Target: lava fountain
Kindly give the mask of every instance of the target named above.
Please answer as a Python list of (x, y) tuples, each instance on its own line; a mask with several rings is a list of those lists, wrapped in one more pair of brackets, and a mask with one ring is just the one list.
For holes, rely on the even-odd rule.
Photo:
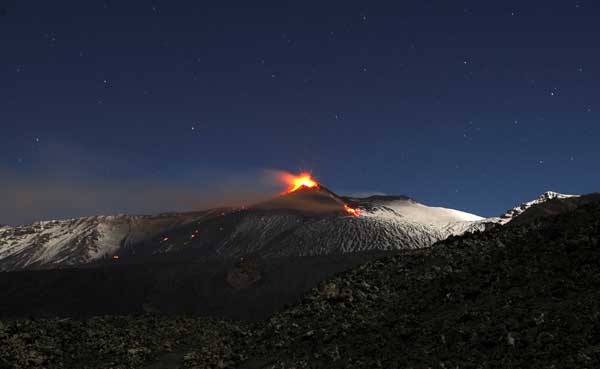
[(296, 191), (302, 188), (319, 188), (319, 184), (312, 177), (310, 173), (304, 172), (298, 175), (294, 175), (289, 173), (281, 173), (281, 179), (289, 186), (285, 193), (291, 193)]

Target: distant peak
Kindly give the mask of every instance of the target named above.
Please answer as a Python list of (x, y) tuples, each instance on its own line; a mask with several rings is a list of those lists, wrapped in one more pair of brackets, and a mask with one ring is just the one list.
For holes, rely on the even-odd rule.
[(564, 198), (578, 197), (578, 195), (574, 195), (564, 194), (552, 191), (547, 191), (541, 195), (538, 199), (541, 200), (549, 200), (559, 198), (559, 199)]
[(520, 205), (508, 211), (500, 217), (502, 219), (502, 223), (507, 223), (516, 217), (520, 215), (530, 208), (535, 205), (544, 203), (551, 200), (558, 199), (564, 199), (576, 197), (579, 197), (579, 195), (574, 195), (564, 194), (553, 191), (546, 191), (541, 195), (537, 198), (531, 201), (523, 203)]

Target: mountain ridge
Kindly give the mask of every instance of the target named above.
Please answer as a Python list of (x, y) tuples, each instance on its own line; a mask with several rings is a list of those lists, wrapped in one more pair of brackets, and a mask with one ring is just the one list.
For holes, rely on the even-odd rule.
[(535, 199), (527, 202), (522, 203), (516, 207), (510, 209), (502, 215), (500, 217), (502, 223), (507, 223), (527, 210), (536, 205), (542, 204), (551, 200), (558, 199), (567, 199), (571, 198), (580, 197), (580, 195), (574, 195), (564, 194), (552, 191), (547, 191)]
[[(120, 262), (133, 261), (152, 256), (157, 257), (172, 253), (197, 259), (216, 257), (241, 257), (255, 254), (263, 256), (300, 256), (375, 250), (390, 250), (427, 247), (452, 235), (485, 230), (496, 224), (506, 224), (530, 208), (550, 200), (573, 196), (548, 192), (537, 198), (514, 209), (527, 208), (509, 217), (485, 218), (457, 210), (424, 205), (406, 196), (372, 196), (364, 198), (341, 197), (324, 187), (283, 195), (247, 208), (220, 208), (188, 213), (167, 213), (143, 216), (100, 216), (37, 222), (25, 226), (0, 228), (0, 271), (28, 269), (75, 267), (119, 257)], [(358, 208), (361, 215), (355, 218), (343, 210), (346, 202)]]

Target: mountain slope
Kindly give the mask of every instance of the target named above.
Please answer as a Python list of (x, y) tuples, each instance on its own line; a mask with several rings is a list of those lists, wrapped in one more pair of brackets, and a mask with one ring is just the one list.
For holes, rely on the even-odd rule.
[(481, 231), (485, 230), (490, 222), (496, 221), (488, 219), (472, 214), (457, 210), (439, 207), (432, 207), (419, 203), (414, 200), (404, 196), (373, 196), (365, 199), (348, 199), (352, 202), (358, 204), (363, 216), (372, 218), (381, 221), (424, 225), (438, 232), (442, 235), (442, 239), (452, 235), (459, 235), (466, 232)]
[(13, 273), (0, 273), (0, 319), (57, 317), (66, 318), (77, 318), (101, 315), (115, 315), (142, 314), (150, 312), (179, 315), (217, 316), (229, 319), (248, 321), (263, 320), (301, 298), (304, 294), (320, 282), (368, 261), (390, 254), (389, 252), (370, 252), (366, 253), (348, 253), (341, 255), (322, 255), (311, 257), (264, 258), (247, 258), (242, 262), (233, 259), (200, 261), (154, 262), (130, 264), (118, 263), (96, 267), (21, 271)]
[[(163, 215), (154, 217), (93, 217), (62, 221), (42, 222), (27, 226), (0, 230), (0, 270), (13, 270), (27, 268), (48, 268), (83, 265), (119, 255), (119, 262), (139, 262), (148, 258), (178, 257), (185, 258), (239, 257), (256, 254), (262, 257), (319, 255), (374, 250), (391, 250), (426, 247), (453, 234), (460, 234), (469, 229), (481, 229), (480, 217), (448, 209), (427, 207), (412, 200), (404, 201), (394, 197), (390, 202), (383, 198), (350, 199), (341, 198), (323, 186), (316, 188), (305, 188), (255, 205), (246, 209), (218, 209), (200, 213)], [(361, 217), (353, 216), (347, 212), (347, 202), (361, 208)]]
[(428, 224), (446, 224), (463, 221), (468, 222), (480, 221), (485, 219), (479, 216), (457, 210), (438, 207), (430, 207), (419, 203), (407, 197), (401, 196), (373, 196), (365, 199), (357, 199), (349, 198), (349, 200), (356, 203), (366, 211), (366, 215), (381, 218), (395, 219), (402, 218), (406, 218), (419, 223)]
[[(426, 247), (453, 234), (463, 234), (466, 230), (485, 229), (484, 218), (450, 209), (428, 207), (406, 198), (398, 197), (385, 199), (377, 198), (356, 199), (341, 198), (325, 188), (300, 190), (245, 209), (239, 209), (202, 223), (181, 227), (168, 234), (167, 238), (155, 238), (133, 248), (125, 258), (150, 252), (157, 254), (180, 252), (190, 257), (239, 257), (256, 254), (262, 257), (319, 255), (374, 250), (394, 250)], [(360, 210), (360, 216), (353, 216), (344, 209), (348, 203)]]
[[(169, 214), (154, 216), (124, 216), (92, 217), (60, 221), (40, 222), (28, 226), (0, 228), (0, 271), (9, 270), (70, 267), (108, 261), (117, 254), (120, 263), (131, 263), (168, 258), (175, 260), (240, 257), (251, 255), (262, 257), (319, 255), (375, 250), (395, 250), (427, 247), (450, 236), (485, 230), (496, 224), (505, 224), (530, 212), (549, 201), (575, 199), (566, 195), (548, 193), (533, 201), (524, 204), (508, 212), (503, 217), (485, 219), (475, 215), (451, 209), (426, 206), (404, 196), (376, 196), (365, 198), (341, 198), (323, 186), (315, 188), (304, 188), (246, 208), (232, 209), (214, 209), (202, 212)], [(348, 204), (361, 212), (358, 217), (348, 213)]]
[(25, 226), (0, 228), (0, 271), (26, 268), (45, 267), (61, 267), (85, 264), (103, 258), (110, 258), (120, 250), (147, 238), (177, 227), (212, 216), (215, 211), (183, 214), (166, 214), (154, 216), (128, 216), (124, 215), (87, 217), (75, 219), (40, 222)]

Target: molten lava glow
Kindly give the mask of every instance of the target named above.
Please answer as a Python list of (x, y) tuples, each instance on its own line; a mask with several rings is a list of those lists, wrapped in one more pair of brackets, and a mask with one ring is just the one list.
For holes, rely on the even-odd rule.
[(296, 191), (304, 187), (311, 188), (317, 187), (320, 185), (315, 181), (314, 181), (309, 173), (301, 173), (300, 175), (296, 176), (286, 173), (282, 178), (289, 186), (288, 190), (285, 192), (290, 193)]
[(360, 210), (358, 209), (352, 208), (346, 204), (344, 204), (344, 210), (348, 213), (354, 216), (359, 216), (360, 214)]

